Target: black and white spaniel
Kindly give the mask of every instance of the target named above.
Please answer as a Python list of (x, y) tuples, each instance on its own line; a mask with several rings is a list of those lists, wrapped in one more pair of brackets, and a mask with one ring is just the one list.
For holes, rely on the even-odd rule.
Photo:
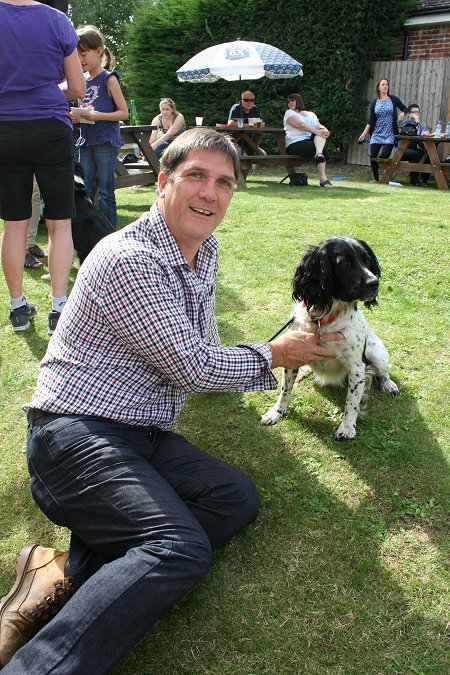
[(356, 423), (359, 413), (365, 406), (372, 379), (376, 377), (382, 390), (395, 397), (399, 392), (397, 385), (389, 378), (389, 357), (383, 343), (373, 332), (357, 306), (357, 301), (363, 301), (366, 307), (376, 306), (381, 272), (378, 262), (370, 246), (365, 241), (344, 237), (332, 237), (309, 249), (297, 268), (293, 281), (293, 297), (296, 302), (289, 331), (317, 332), (321, 335), (327, 332), (341, 332), (345, 340), (327, 343), (327, 347), (335, 351), (335, 358), (314, 362), (295, 370), (284, 369), (280, 394), (276, 404), (260, 418), (263, 425), (275, 425), (286, 413), (297, 374), (300, 380), (312, 370), (319, 385), (342, 384), (348, 378), (347, 397), (342, 421), (334, 435), (335, 440), (352, 440), (356, 434)]

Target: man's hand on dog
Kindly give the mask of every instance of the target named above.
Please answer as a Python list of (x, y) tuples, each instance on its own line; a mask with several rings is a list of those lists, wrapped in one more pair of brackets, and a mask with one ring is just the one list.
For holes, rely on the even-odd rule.
[(312, 333), (300, 331), (288, 333), (268, 343), (272, 353), (272, 368), (282, 367), (290, 369), (298, 368), (312, 361), (319, 360), (324, 360), (331, 357), (335, 357), (335, 352), (328, 347), (324, 346), (324, 342), (340, 341), (344, 338), (342, 334), (338, 332), (325, 333), (322, 337), (317, 333)]

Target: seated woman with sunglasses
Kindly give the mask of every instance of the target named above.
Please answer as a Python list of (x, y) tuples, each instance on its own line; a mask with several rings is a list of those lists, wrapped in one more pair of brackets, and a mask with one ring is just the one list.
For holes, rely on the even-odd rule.
[(325, 143), (330, 134), (329, 130), (320, 123), (315, 113), (305, 110), (303, 100), (299, 94), (292, 94), (287, 97), (288, 109), (284, 116), (284, 126), (286, 137), (286, 152), (290, 155), (295, 155), (307, 158), (314, 158), (316, 162), (321, 186), (325, 188), (335, 188), (326, 177), (326, 160)]

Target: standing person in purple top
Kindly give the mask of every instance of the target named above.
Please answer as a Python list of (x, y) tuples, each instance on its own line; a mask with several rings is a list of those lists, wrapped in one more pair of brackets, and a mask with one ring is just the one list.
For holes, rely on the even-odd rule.
[[(204, 453), (170, 429), (190, 392), (253, 391), (277, 387), (271, 369), (281, 366), (297, 367), (316, 358), (325, 359), (334, 354), (314, 333), (289, 333), (267, 343), (224, 347), (220, 342), (214, 310), (218, 268), (218, 245), (213, 233), (225, 215), (239, 171), (239, 158), (232, 141), (212, 129), (194, 128), (176, 137), (162, 155), (157, 198), (150, 211), (127, 227), (103, 239), (83, 263), (56, 332), (42, 362), (37, 387), (28, 410), (29, 430), (27, 449), (32, 494), (47, 517), (71, 530), (70, 553), (31, 545), (23, 549), (16, 567), (17, 583), (0, 605), (0, 665), (3, 675), (66, 673), (109, 673), (144, 633), (206, 574), (212, 561), (212, 549), (232, 538), (256, 518), (260, 501), (253, 482), (239, 469)], [(343, 338), (337, 333), (325, 335), (328, 341)], [(57, 615), (32, 637), (52, 613)]]
[(79, 115), (71, 115), (74, 122), (84, 119), (96, 124), (81, 124), (81, 137), (80, 162), (83, 168), (87, 195), (93, 201), (97, 184), (99, 192), (99, 208), (112, 225), (117, 226), (117, 218), (115, 194), (115, 166), (118, 150), (123, 144), (120, 134), (119, 120), (128, 119), (128, 108), (121, 89), (117, 72), (106, 70), (104, 66), (113, 67), (114, 60), (111, 53), (104, 44), (104, 38), (98, 29), (90, 25), (85, 25), (76, 29), (79, 38), (78, 51), (82, 67), (87, 76), (86, 93), (80, 105), (88, 109)]
[(49, 267), (52, 289), (52, 310), (49, 315), (48, 331), (52, 334), (66, 300), (67, 286), (73, 255), (71, 232), (71, 218), (74, 214), (72, 123), (69, 116), (67, 100), (84, 96), (85, 84), (76, 49), (78, 39), (75, 30), (65, 15), (43, 4), (29, 0), (0, 0), (0, 216), (5, 220), (2, 242), (2, 265), (11, 300), (10, 319), (14, 331), (25, 331), (37, 312), (33, 304), (27, 302), (23, 294), (23, 272), (28, 224), (31, 214), (31, 201), (34, 173), (45, 204), (44, 213), (49, 236)]

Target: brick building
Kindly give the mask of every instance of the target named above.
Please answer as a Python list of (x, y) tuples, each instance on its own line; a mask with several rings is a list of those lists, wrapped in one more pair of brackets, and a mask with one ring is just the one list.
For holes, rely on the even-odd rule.
[(403, 30), (396, 40), (396, 44), (392, 59), (396, 61), (405, 60), (410, 61), (422, 59), (426, 60), (450, 57), (450, 0), (420, 0), (415, 8), (410, 11)]

